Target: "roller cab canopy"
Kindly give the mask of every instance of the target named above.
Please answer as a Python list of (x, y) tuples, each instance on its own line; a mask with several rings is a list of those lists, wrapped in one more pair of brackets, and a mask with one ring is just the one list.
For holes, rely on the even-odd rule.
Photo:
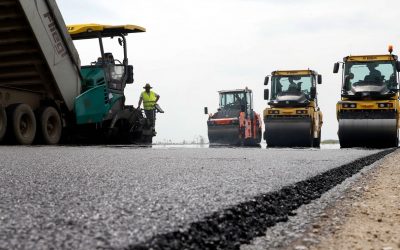
[(272, 72), (272, 76), (288, 76), (305, 75), (312, 75), (316, 74), (316, 72), (312, 70), (291, 70), (279, 71), (280, 70)]
[(357, 56), (348, 56), (343, 58), (344, 62), (360, 62), (377, 61), (397, 61), (398, 57), (395, 55), (359, 55)]
[(92, 39), (102, 37), (112, 37), (116, 36), (125, 35), (132, 33), (146, 32), (146, 29), (142, 27), (134, 25), (120, 25), (112, 26), (114, 25), (91, 24), (77, 24), (75, 25), (67, 25), (67, 29), (73, 40), (88, 39)]
[(253, 91), (247, 88), (244, 89), (240, 89), (226, 90), (222, 90), (217, 92), (221, 94), (228, 93), (243, 92), (251, 92)]

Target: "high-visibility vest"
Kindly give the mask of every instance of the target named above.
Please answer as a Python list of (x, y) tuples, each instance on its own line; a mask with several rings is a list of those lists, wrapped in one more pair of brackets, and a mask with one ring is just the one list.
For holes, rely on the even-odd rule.
[(145, 92), (147, 91), (143, 91), (141, 95), (141, 96), (143, 100), (143, 105), (145, 110), (150, 110), (154, 109), (154, 105), (156, 104), (156, 94), (152, 91), (150, 91), (150, 93)]

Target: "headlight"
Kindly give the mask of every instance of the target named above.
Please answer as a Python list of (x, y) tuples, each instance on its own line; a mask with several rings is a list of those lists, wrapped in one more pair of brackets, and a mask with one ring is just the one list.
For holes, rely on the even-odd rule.
[(306, 114), (309, 112), (306, 110), (296, 110), (296, 114)]
[(378, 103), (378, 107), (381, 108), (393, 108), (393, 104), (391, 103)]
[(279, 114), (280, 113), (279, 110), (268, 110), (268, 114)]
[(355, 108), (358, 106), (354, 103), (345, 103), (341, 105), (343, 106), (341, 107), (346, 108)]

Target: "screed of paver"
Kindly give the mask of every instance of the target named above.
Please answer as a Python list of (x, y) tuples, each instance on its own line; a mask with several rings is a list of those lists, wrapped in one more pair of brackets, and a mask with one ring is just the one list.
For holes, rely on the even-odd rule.
[[(368, 176), (363, 186), (359, 187), (362, 191), (360, 198), (340, 202), (333, 213), (337, 215), (341, 213), (343, 218), (342, 225), (337, 226), (333, 226), (334, 230), (329, 235), (321, 236), (320, 243), (309, 247), (309, 249), (368, 249), (391, 250), (400, 249), (400, 152), (399, 150), (391, 156), (385, 159), (379, 167)], [(331, 220), (327, 218), (326, 222), (320, 224), (321, 227), (333, 227), (329, 224)]]

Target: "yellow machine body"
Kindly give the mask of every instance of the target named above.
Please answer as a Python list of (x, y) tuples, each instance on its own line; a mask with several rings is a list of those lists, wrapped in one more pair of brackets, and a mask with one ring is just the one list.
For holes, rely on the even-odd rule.
[[(342, 94), (341, 99), (336, 105), (337, 118), (339, 123), (339, 129), (338, 134), (341, 147), (369, 147), (376, 148), (397, 147), (398, 143), (399, 115), (399, 94), (397, 88), (397, 82), (398, 76), (396, 72), (398, 65), (397, 56), (389, 54), (390, 55), (366, 55), (348, 56), (343, 59), (343, 73)], [(381, 76), (380, 80), (373, 82), (369, 82), (366, 80), (369, 76), (367, 74), (364, 79), (360, 78), (359, 82), (349, 83), (352, 79), (356, 78), (352, 72), (351, 65), (358, 67), (364, 67), (370, 70), (369, 75), (371, 75), (374, 67), (384, 71), (379, 65), (387, 65), (388, 70), (393, 64), (393, 72), (391, 71), (390, 76)], [(358, 91), (357, 88), (363, 88), (363, 91)], [(381, 93), (376, 89), (380, 88)], [(388, 88), (395, 86), (393, 89)], [(346, 87), (347, 85), (352, 87)]]
[[(308, 98), (302, 103), (290, 101), (288, 98), (287, 101), (276, 101), (280, 98), (277, 96), (273, 96), (269, 105), (263, 112), (265, 127), (264, 139), (265, 139), (269, 147), (319, 147), (321, 138), (321, 130), (323, 122), (323, 115), (318, 106), (316, 97), (312, 98)], [(271, 75), (272, 82), (271, 91), (276, 87), (275, 78), (284, 77), (288, 78), (292, 77), (296, 78), (308, 76), (313, 80), (312, 86), (316, 88), (316, 84), (318, 76), (317, 72), (310, 70), (289, 70), (285, 71), (274, 71)], [(307, 93), (307, 89), (302, 91)]]

